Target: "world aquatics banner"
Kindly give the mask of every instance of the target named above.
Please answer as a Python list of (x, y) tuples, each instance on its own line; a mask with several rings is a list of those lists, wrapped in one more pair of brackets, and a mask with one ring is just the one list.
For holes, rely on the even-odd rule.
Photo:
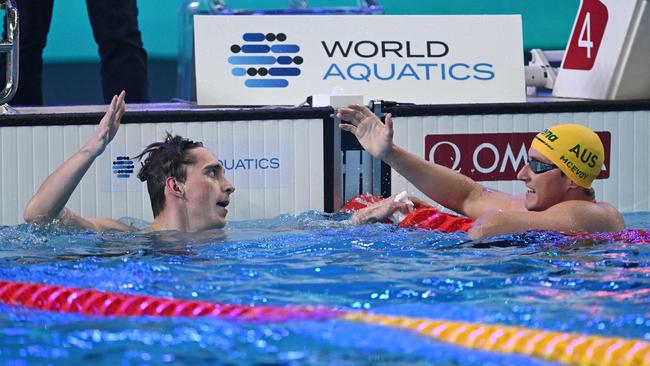
[(307, 96), (318, 94), (358, 94), (370, 99), (391, 100), (424, 104), (525, 102), (525, 88), (521, 19), (519, 15), (462, 16), (211, 16), (195, 16), (196, 77), (198, 103), (205, 105), (291, 105), (303, 102)]

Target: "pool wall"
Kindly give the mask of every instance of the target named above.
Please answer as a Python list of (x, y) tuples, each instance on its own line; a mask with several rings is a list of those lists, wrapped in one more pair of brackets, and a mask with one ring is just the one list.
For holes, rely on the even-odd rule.
[[(310, 210), (333, 212), (346, 200), (360, 193), (387, 195), (405, 190), (412, 194), (422, 194), (387, 166), (363, 152), (351, 133), (340, 133), (331, 108), (199, 108), (182, 104), (150, 105), (130, 105), (118, 135), (92, 167), (70, 199), (68, 207), (85, 216), (142, 218), (149, 222), (152, 217), (146, 186), (137, 179), (138, 162), (132, 158), (151, 142), (162, 139), (166, 130), (202, 141), (220, 158), (237, 189), (229, 211), (229, 220), (239, 220), (271, 217), (284, 213), (293, 214)], [(494, 172), (503, 167), (505, 152), (491, 147), (488, 137), (512, 142), (508, 164), (513, 173), (506, 179), (491, 179), (481, 182), (488, 187), (515, 194), (525, 192), (524, 184), (515, 180), (515, 173), (522, 165), (521, 148), (513, 136), (538, 132), (553, 124), (573, 122), (585, 124), (610, 138), (606, 177), (594, 182), (597, 198), (612, 203), (623, 212), (650, 211), (650, 101), (604, 102), (586, 101), (537, 100), (518, 104), (428, 105), (400, 105), (377, 104), (375, 110), (380, 114), (391, 112), (395, 119), (395, 142), (426, 159), (432, 148), (427, 139), (440, 136), (469, 144), (483, 156), (479, 167), (493, 167)], [(10, 225), (22, 223), (22, 210), (46, 176), (78, 149), (92, 133), (105, 107), (47, 107), (18, 109), (19, 114), (0, 116), (0, 224)], [(470, 159), (471, 151), (460, 147), (449, 159)]]
[[(137, 177), (140, 164), (134, 157), (150, 143), (162, 139), (167, 131), (201, 141), (217, 155), (226, 169), (226, 174), (236, 187), (235, 199), (230, 203), (228, 217), (235, 220), (272, 217), (282, 213), (295, 213), (313, 210), (333, 209), (331, 203), (325, 203), (325, 196), (333, 184), (326, 184), (326, 175), (331, 182), (331, 172), (325, 172), (325, 136), (331, 136), (332, 132), (324, 133), (324, 128), (334, 129), (329, 114), (318, 110), (302, 111), (254, 113), (222, 111), (216, 112), (143, 111), (135, 106), (129, 110), (116, 137), (91, 167), (66, 206), (86, 217), (135, 217), (149, 221), (153, 219), (146, 187)], [(92, 134), (101, 113), (76, 111), (71, 113), (63, 106), (56, 114), (30, 114), (9, 116), (0, 127), (0, 224), (9, 225), (21, 223), (23, 209), (43, 180), (66, 159), (78, 150)]]

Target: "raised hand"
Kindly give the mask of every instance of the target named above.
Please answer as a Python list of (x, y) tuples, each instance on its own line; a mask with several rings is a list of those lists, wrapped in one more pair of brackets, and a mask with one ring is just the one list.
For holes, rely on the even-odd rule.
[(393, 145), (393, 123), (391, 114), (387, 114), (385, 119), (386, 123), (382, 123), (380, 119), (365, 106), (359, 105), (350, 105), (339, 109), (337, 115), (341, 120), (349, 122), (349, 124), (340, 124), (339, 127), (344, 130), (353, 133), (366, 151), (376, 158), (383, 159)]
[(105, 114), (96, 128), (94, 133), (81, 149), (71, 156), (46, 178), (28, 204), (24, 213), (24, 220), (29, 223), (48, 223), (57, 218), (61, 219), (65, 224), (96, 230), (106, 227), (124, 227), (114, 221), (108, 226), (105, 221), (95, 221), (86, 219), (65, 209), (65, 205), (82, 178), (94, 161), (105, 149), (108, 144), (115, 136), (119, 128), (121, 118), (125, 110), (124, 98), (126, 93), (122, 91), (119, 96), (114, 96)]
[(118, 96), (114, 96), (105, 114), (97, 126), (93, 135), (89, 141), (90, 146), (95, 154), (98, 155), (102, 153), (115, 136), (120, 126), (120, 122), (125, 110), (125, 104), (124, 100), (125, 96), (125, 92), (123, 90)]

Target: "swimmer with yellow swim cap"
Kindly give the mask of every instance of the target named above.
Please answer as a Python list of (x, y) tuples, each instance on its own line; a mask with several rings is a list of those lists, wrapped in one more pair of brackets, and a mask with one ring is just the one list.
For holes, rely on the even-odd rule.
[(597, 177), (602, 168), (604, 160), (604, 148), (600, 139), (596, 133), (587, 127), (577, 124), (560, 124), (547, 129), (539, 133), (532, 142), (532, 147), (552, 162), (576, 184), (584, 188), (590, 189), (592, 181)]
[[(340, 124), (340, 128), (354, 134), (366, 151), (375, 157), (383, 160), (430, 198), (447, 208), (477, 220), (469, 232), (470, 237), (476, 238), (534, 230), (551, 230), (565, 232), (605, 232), (622, 230), (625, 226), (621, 215), (612, 205), (596, 201), (591, 184), (601, 170), (604, 162), (604, 148), (597, 134), (587, 127), (577, 124), (563, 124), (552, 126), (536, 135), (528, 152), (528, 163), (518, 173), (517, 178), (524, 182), (528, 190), (524, 195), (513, 195), (488, 189), (466, 176), (444, 166), (429, 162), (393, 144), (393, 123), (391, 114), (386, 114), (386, 124), (382, 123), (366, 106), (351, 105), (338, 111), (338, 117), (350, 124)], [(381, 204), (354, 214), (353, 219), (360, 223), (383, 220), (397, 210), (404, 210), (403, 204), (387, 199)]]

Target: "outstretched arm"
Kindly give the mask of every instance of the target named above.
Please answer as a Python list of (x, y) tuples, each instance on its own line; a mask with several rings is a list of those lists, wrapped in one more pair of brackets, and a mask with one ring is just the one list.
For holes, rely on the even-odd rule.
[(474, 239), (526, 231), (527, 230), (550, 230), (562, 232), (589, 232), (587, 233), (618, 231), (625, 229), (625, 223), (619, 212), (612, 205), (578, 200), (571, 200), (559, 203), (544, 211), (528, 211), (524, 212), (506, 211), (496, 211), (488, 213), (479, 218), (468, 232), (469, 236)]
[(393, 144), (393, 123), (391, 114), (386, 114), (386, 124), (382, 123), (367, 107), (358, 105), (351, 105), (346, 108), (339, 108), (338, 117), (342, 120), (350, 122), (350, 124), (342, 124), (338, 127), (354, 134), (366, 151), (375, 157), (383, 160), (426, 195), (445, 207), (473, 218), (477, 217), (487, 210), (511, 209), (513, 204), (512, 197), (502, 192), (490, 191), (468, 177), (448, 168), (425, 160)]
[(116, 221), (104, 219), (86, 219), (82, 218), (65, 207), (65, 205), (82, 178), (94, 161), (105, 149), (108, 144), (114, 137), (120, 126), (120, 121), (125, 109), (124, 99), (125, 95), (124, 91), (118, 96), (114, 96), (105, 114), (96, 128), (94, 133), (88, 141), (73, 155), (60, 166), (44, 181), (28, 204), (24, 212), (24, 220), (29, 223), (48, 223), (58, 218), (62, 220), (64, 224), (97, 230), (112, 228), (120, 229), (127, 226)]

